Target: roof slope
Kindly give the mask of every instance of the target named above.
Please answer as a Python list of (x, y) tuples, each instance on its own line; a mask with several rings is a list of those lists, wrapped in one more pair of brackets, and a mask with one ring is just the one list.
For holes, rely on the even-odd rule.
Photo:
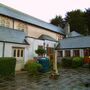
[(75, 31), (73, 31), (69, 33), (68, 36), (69, 37), (74, 37), (83, 36), (81, 34)]
[(50, 24), (38, 19), (33, 17), (21, 12), (11, 8), (2, 4), (0, 4), (0, 14), (3, 14), (10, 17), (21, 20), (28, 23), (39, 26), (43, 28), (45, 28), (51, 31), (59, 33), (64, 34), (64, 30), (61, 28), (54, 25)]
[(55, 39), (47, 35), (42, 34), (39, 38), (39, 39), (44, 40), (57, 41)]
[(62, 49), (69, 49), (82, 48), (88, 48), (89, 47), (90, 49), (90, 36), (82, 36), (80, 37), (76, 37), (70, 38), (66, 38), (62, 40), (60, 40), (60, 45), (58, 46)]
[(0, 27), (0, 41), (10, 42), (24, 44), (28, 44), (25, 42), (25, 38), (26, 34), (24, 32), (17, 30), (9, 29), (11, 28)]

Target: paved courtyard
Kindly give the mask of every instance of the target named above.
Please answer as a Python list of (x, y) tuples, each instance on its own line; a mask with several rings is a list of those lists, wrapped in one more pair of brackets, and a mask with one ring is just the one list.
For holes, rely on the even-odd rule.
[(10, 80), (11, 79), (7, 80), (0, 79), (0, 90), (90, 90), (90, 85), (89, 87), (85, 87), (84, 83), (83, 85), (83, 80), (90, 80), (90, 69), (82, 68), (77, 70), (69, 69), (60, 69), (59, 71), (60, 75), (58, 79), (59, 80), (53, 80), (49, 78), (50, 74), (51, 73), (43, 74), (45, 75), (40, 75), (36, 77), (33, 77), (29, 76), (26, 74), (25, 73), (16, 75), (15, 78), (16, 79)]

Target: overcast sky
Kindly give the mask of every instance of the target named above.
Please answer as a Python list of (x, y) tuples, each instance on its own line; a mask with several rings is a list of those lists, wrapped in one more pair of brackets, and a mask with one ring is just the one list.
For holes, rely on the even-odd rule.
[(45, 21), (47, 22), (51, 22), (49, 21), (57, 15), (61, 15), (64, 19), (66, 12), (77, 9), (80, 9), (84, 11), (85, 9), (90, 8), (90, 0), (0, 0), (0, 3), (4, 4), (11, 7), (23, 12), (35, 17)]

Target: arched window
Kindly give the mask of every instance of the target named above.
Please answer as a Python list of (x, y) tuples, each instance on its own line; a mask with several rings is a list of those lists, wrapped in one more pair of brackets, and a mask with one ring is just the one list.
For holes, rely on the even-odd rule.
[(6, 18), (5, 23), (5, 25), (6, 27), (10, 27), (10, 22), (8, 18)]
[(21, 30), (27, 32), (27, 25), (23, 23), (19, 23), (17, 27), (18, 27), (18, 30)]
[(0, 26), (5, 26), (5, 18), (3, 17), (1, 17), (0, 24)]

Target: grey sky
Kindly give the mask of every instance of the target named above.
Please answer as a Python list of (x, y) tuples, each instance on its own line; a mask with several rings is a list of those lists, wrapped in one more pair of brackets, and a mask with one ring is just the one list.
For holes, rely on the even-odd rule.
[(49, 20), (55, 17), (57, 15), (61, 15), (64, 19), (66, 12), (77, 9), (85, 10), (85, 8), (88, 9), (86, 8), (90, 8), (90, 0), (0, 0), (0, 3), (4, 4), (11, 7), (23, 12), (35, 17), (43, 20), (47, 22), (51, 21)]

